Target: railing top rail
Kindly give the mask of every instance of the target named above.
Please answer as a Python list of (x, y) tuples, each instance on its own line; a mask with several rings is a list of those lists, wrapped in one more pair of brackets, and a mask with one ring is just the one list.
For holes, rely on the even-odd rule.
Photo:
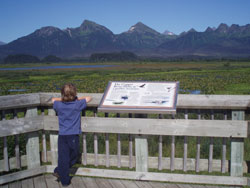
[[(182, 94), (178, 94), (177, 107), (179, 109), (228, 109), (241, 110), (245, 110), (250, 108), (250, 95), (202, 95)], [(37, 106), (41, 105), (42, 106), (52, 106), (51, 99), (53, 97), (60, 97), (60, 93), (36, 93), (32, 94), (12, 95), (4, 96), (0, 96), (0, 110), (4, 110), (8, 109), (28, 107)], [(100, 102), (103, 95), (102, 93), (79, 93), (78, 96), (92, 96), (93, 100), (89, 103), (88, 107), (97, 107)]]
[(26, 94), (14, 95), (0, 96), (0, 110), (4, 110), (8, 109), (19, 108), (29, 107), (38, 106), (40, 105), (40, 95), (36, 93), (32, 93), (34, 94)]

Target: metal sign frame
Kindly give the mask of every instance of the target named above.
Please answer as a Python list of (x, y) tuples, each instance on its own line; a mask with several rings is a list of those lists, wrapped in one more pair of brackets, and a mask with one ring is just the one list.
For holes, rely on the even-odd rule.
[[(155, 81), (157, 82), (149, 81), (109, 81), (108, 85), (103, 96), (101, 101), (98, 107), (98, 111), (102, 112), (127, 113), (152, 114), (176, 114), (177, 95), (178, 97), (179, 82), (169, 82), (161, 81), (163, 82)], [(137, 104), (132, 104), (131, 101), (135, 102)]]

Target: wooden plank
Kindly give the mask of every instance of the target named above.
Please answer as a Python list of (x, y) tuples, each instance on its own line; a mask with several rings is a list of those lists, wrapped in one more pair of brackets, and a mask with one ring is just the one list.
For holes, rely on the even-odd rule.
[[(19, 140), (19, 135), (15, 135), (15, 149), (16, 163), (17, 169), (20, 169), (21, 167), (21, 159), (20, 155)], [(17, 119), (17, 110), (15, 109), (14, 108), (13, 113), (14, 119)]]
[(60, 188), (59, 182), (58, 182), (56, 177), (55, 177), (51, 174), (46, 174), (45, 176), (45, 180), (48, 188)]
[(90, 188), (98, 188), (99, 187), (96, 182), (94, 178), (82, 177), (82, 180), (85, 186), (85, 187)]
[(9, 188), (8, 184), (4, 184), (6, 185), (0, 185), (0, 188)]
[(209, 151), (209, 155), (208, 168), (208, 172), (212, 173), (210, 172), (212, 172), (212, 168), (213, 154), (213, 139), (214, 141), (213, 137), (210, 138)]
[(133, 167), (133, 146), (132, 135), (129, 135), (129, 168), (132, 169)]
[(20, 155), (19, 140), (19, 135), (15, 135), (15, 151), (16, 161), (16, 165), (17, 169), (20, 169), (21, 167), (21, 159)]
[(120, 168), (121, 168), (121, 141), (120, 134), (117, 134), (117, 167)]
[(167, 187), (164, 183), (156, 182), (149, 182), (150, 185), (154, 188), (166, 188)]
[(18, 182), (14, 182), (9, 184), (9, 188), (22, 188), (22, 185), (20, 181), (16, 181)]
[[(43, 162), (48, 162), (47, 155), (47, 145), (46, 134), (44, 130), (43, 131), (42, 138), (42, 142), (43, 146), (42, 144), (43, 151), (42, 156), (43, 156), (42, 159)], [(44, 108), (41, 109), (42, 116), (44, 116)]]
[(95, 161), (95, 166), (98, 166), (99, 163), (98, 158), (98, 137), (96, 133), (94, 133), (94, 147)]
[[(50, 134), (50, 141), (51, 155), (51, 159), (52, 165), (57, 165), (58, 163), (58, 132), (57, 132), (59, 128), (59, 127), (58, 117), (56, 117), (56, 112), (53, 110), (55, 109), (49, 108), (48, 111), (48, 117), (52, 117), (56, 119), (56, 124), (52, 125), (57, 128), (57, 131), (51, 131)], [(47, 116), (44, 116), (44, 118), (47, 117)]]
[(36, 188), (47, 188), (47, 186), (45, 182), (46, 182), (44, 175), (40, 176), (38, 176), (33, 178), (34, 183), (35, 187)]
[(95, 180), (99, 187), (104, 188), (108, 188), (112, 187), (112, 186), (109, 181), (108, 179), (96, 178), (95, 179)]
[(158, 157), (158, 170), (162, 170), (162, 137), (160, 134), (159, 138), (158, 149), (158, 154), (159, 152)]
[(112, 179), (109, 179), (109, 182), (113, 188), (126, 188), (124, 184), (119, 180), (114, 179), (110, 180)]
[(197, 137), (196, 153), (196, 158), (195, 167), (195, 171), (198, 172), (200, 171), (200, 137)]
[(22, 179), (33, 176), (38, 175), (39, 175), (46, 172), (46, 166), (43, 166), (35, 168), (29, 170), (25, 170), (14, 173), (1, 176), (0, 177), (0, 184), (3, 184), (11, 182)]
[[(197, 95), (183, 94), (179, 94), (177, 102), (177, 108), (190, 109), (240, 109), (244, 110), (250, 107), (250, 95)], [(52, 106), (51, 97), (60, 97), (60, 93), (40, 93), (38, 94), (31, 94), (4, 96), (0, 96), (0, 109), (22, 108), (25, 107), (42, 105), (43, 106)], [(90, 107), (97, 107), (99, 104), (104, 93), (78, 93), (78, 96), (90, 96), (94, 99), (87, 105)]]
[[(7, 137), (3, 137), (3, 141), (4, 145), (3, 148), (4, 166), (4, 170), (8, 172), (10, 170), (9, 163), (8, 154), (8, 150)], [(6, 120), (5, 115), (5, 111), (2, 111), (1, 122), (4, 122)]]
[(221, 172), (224, 173), (226, 172), (226, 168), (225, 170), (226, 166), (226, 138), (223, 138), (222, 143), (222, 155), (221, 168)]
[[(158, 167), (158, 157), (148, 157), (148, 167), (151, 169), (157, 169)], [(187, 161), (187, 170), (194, 171), (195, 171), (195, 159), (193, 158), (188, 158)], [(208, 159), (200, 159), (200, 166), (199, 170), (202, 171), (208, 171)], [(182, 170), (183, 168), (183, 158), (175, 158), (175, 170)], [(217, 159), (213, 160), (213, 171), (216, 172), (220, 172), (221, 170), (221, 160), (215, 160)], [(125, 155), (121, 155), (121, 166), (124, 167), (129, 167), (129, 156)], [(170, 169), (170, 158), (168, 157), (163, 157), (162, 160), (163, 164), (163, 169)], [(99, 165), (104, 166), (105, 166), (106, 162), (106, 155), (104, 154), (99, 154), (98, 157), (99, 161)], [(115, 155), (110, 155), (110, 166), (115, 167), (117, 166), (117, 156)], [(94, 165), (95, 160), (94, 158), (94, 154), (92, 153), (88, 153), (88, 164), (90, 165)], [(244, 173), (247, 173), (248, 168), (246, 163), (244, 160)], [(226, 160), (226, 172), (230, 171), (228, 170), (230, 165), (228, 160)], [(135, 166), (135, 156), (133, 156), (133, 164), (131, 165)], [(50, 159), (50, 152), (48, 152), (48, 156)]]
[(12, 109), (17, 108), (31, 107), (35, 107), (40, 105), (40, 98), (39, 94), (34, 93), (32, 94), (27, 94), (15, 95), (1, 96), (0, 99), (0, 110)]
[[(201, 171), (200, 170), (199, 167), (200, 169), (200, 137), (197, 137), (196, 140), (197, 140), (196, 143), (196, 155), (195, 170), (197, 172)], [(198, 120), (201, 120), (201, 113), (200, 109), (198, 109), (197, 116)]]
[(4, 150), (3, 152), (4, 154), (4, 170), (8, 172), (10, 169), (9, 165), (8, 152), (7, 137), (3, 137), (4, 147), (3, 151)]
[(83, 139), (82, 137), (83, 141), (83, 159), (82, 162), (83, 160), (83, 165), (87, 165), (87, 146), (86, 137), (86, 133), (83, 133)]
[(43, 153), (42, 157), (42, 161), (44, 162), (48, 162), (47, 155), (47, 144), (45, 143), (47, 143), (45, 131), (43, 131), (42, 138), (42, 148), (43, 152), (42, 155)]
[[(17, 163), (16, 158), (17, 157), (11, 157), (13, 158), (9, 158), (8, 161), (9, 165), (9, 169), (12, 170), (17, 168), (16, 161)], [(27, 157), (28, 156), (24, 155), (22, 156), (21, 157), (21, 166), (23, 167), (27, 166)], [(0, 172), (1, 172), (5, 171), (4, 166), (4, 160), (0, 160)]]
[(168, 173), (164, 173), (142, 172), (129, 171), (119, 170), (112, 170), (98, 169), (82, 168), (78, 168), (76, 175), (90, 176), (97, 177), (113, 178), (126, 179), (130, 179), (146, 181), (162, 181), (166, 182), (167, 181), (172, 182), (187, 183), (208, 184), (229, 185), (235, 185), (239, 186), (243, 185), (247, 185), (248, 178), (246, 177), (238, 177), (224, 176), (202, 175), (180, 174)]
[(187, 144), (188, 140), (187, 142), (187, 136), (184, 136), (184, 144), (183, 159), (183, 171), (186, 172), (187, 170), (187, 151), (188, 153), (187, 148), (188, 147)]
[(192, 186), (187, 184), (178, 184), (176, 185), (180, 188), (192, 188)]
[(122, 180), (121, 179), (121, 183), (127, 188), (139, 188), (135, 182), (136, 181)]
[(23, 188), (34, 188), (34, 186), (33, 179), (31, 178), (27, 179), (25, 179), (21, 181), (21, 184)]
[(72, 176), (71, 183), (74, 188), (87, 188), (83, 182), (81, 177), (75, 176), (73, 178)]
[[(40, 159), (39, 142), (39, 137), (38, 132), (32, 132), (27, 135), (26, 149), (27, 159), (27, 163), (28, 169), (35, 168), (40, 166)], [(30, 117), (37, 117), (37, 108), (28, 108), (26, 112), (26, 113), (25, 117), (29, 118)]]
[[(230, 167), (231, 171), (230, 172), (230, 176), (243, 176), (243, 165), (244, 147), (244, 139), (240, 138), (232, 138), (231, 141), (231, 162)], [(244, 120), (245, 118), (245, 112), (243, 111), (232, 111), (232, 120), (236, 120), (234, 121), (236, 122), (240, 120)]]
[(145, 136), (136, 135), (135, 138), (135, 147), (136, 165), (136, 171), (141, 172), (147, 172), (148, 170), (148, 146), (147, 137)]
[(239, 139), (232, 138), (231, 141), (231, 157), (230, 170), (231, 168), (230, 175), (233, 176), (243, 176), (243, 165), (244, 147), (244, 139)]
[[(94, 118), (90, 117), (86, 118), (82, 117), (82, 129), (84, 132), (101, 133), (110, 133), (133, 134), (167, 135), (184, 136), (190, 136), (213, 137), (225, 137), (246, 138), (248, 129), (248, 121), (240, 121), (222, 120), (193, 120), (171, 119), (163, 119), (125, 118)], [(57, 118), (53, 117), (46, 116), (44, 119), (44, 130), (58, 130), (58, 127), (54, 126), (58, 122)]]
[(170, 164), (170, 170), (173, 171), (175, 170), (175, 136), (172, 136), (171, 143), (171, 149)]
[[(187, 170), (187, 156), (188, 150), (187, 152), (188, 147), (187, 142), (187, 136), (184, 136), (184, 140), (183, 153), (183, 171), (186, 172)], [(185, 120), (188, 120), (188, 111), (189, 110), (185, 109), (185, 113), (184, 117), (185, 115)]]
[(135, 182), (139, 188), (154, 188), (148, 183), (150, 182), (140, 181), (135, 181)]
[[(222, 138), (222, 155), (221, 168), (221, 172), (224, 173), (225, 173), (226, 169), (225, 171), (226, 159), (226, 152), (227, 154), (226, 149), (226, 142), (227, 138)], [(224, 120), (227, 120), (227, 111), (224, 111)]]
[(179, 188), (176, 184), (170, 183), (165, 183), (166, 188)]
[(250, 96), (248, 95), (194, 95), (186, 94), (188, 95), (178, 94), (177, 108), (192, 109), (241, 109), (247, 109), (248, 106), (249, 108), (250, 102)]
[(109, 155), (110, 155), (109, 152), (109, 135), (107, 132), (105, 135), (105, 144), (106, 158), (106, 167), (109, 167), (110, 166)]
[(39, 116), (35, 117), (23, 118), (14, 119), (10, 120), (0, 121), (0, 137), (15, 135), (20, 134), (31, 132), (38, 131), (43, 129), (43, 117)]

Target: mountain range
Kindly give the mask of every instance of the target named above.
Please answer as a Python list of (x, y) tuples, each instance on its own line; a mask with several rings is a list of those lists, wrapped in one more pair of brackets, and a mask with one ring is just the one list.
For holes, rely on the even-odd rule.
[(50, 26), (41, 28), (26, 36), (17, 39), (7, 44), (0, 46), (0, 59), (12, 54), (28, 54), (40, 57), (44, 57), (50, 55), (55, 55), (62, 58), (83, 57), (87, 57), (94, 53), (104, 53), (124, 51), (130, 51), (140, 56), (155, 57), (161, 57), (184, 56), (193, 55), (202, 56), (225, 57), (250, 57), (250, 24), (242, 26), (234, 24), (230, 26), (221, 23), (217, 28), (212, 28), (208, 27), (204, 32), (198, 32), (192, 28), (188, 32), (184, 32), (178, 35), (168, 31), (160, 33), (140, 22), (130, 27), (130, 29), (120, 34), (115, 34), (107, 28), (94, 22), (86, 20), (79, 27), (75, 28), (67, 28), (63, 30)]

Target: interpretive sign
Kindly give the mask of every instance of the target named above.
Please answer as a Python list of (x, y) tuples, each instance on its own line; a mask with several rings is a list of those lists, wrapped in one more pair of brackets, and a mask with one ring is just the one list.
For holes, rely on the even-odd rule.
[(101, 101), (98, 108), (98, 111), (105, 112), (128, 113), (154, 113), (167, 114), (176, 112), (176, 108), (177, 98), (178, 92), (179, 82), (159, 82), (137, 81), (129, 81), (131, 82), (123, 81), (110, 81), (108, 85)]

